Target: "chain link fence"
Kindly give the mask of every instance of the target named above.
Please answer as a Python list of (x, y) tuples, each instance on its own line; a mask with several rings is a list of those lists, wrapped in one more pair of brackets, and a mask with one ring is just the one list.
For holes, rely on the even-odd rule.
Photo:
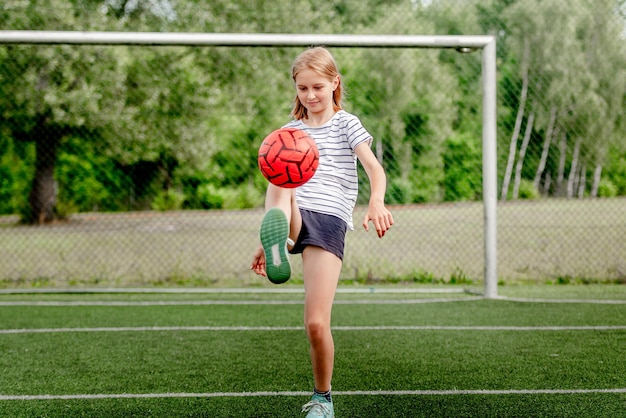
[[(263, 286), (268, 284), (249, 270), (262, 217), (265, 182), (256, 167), (256, 151), (265, 135), (288, 121), (294, 92), (289, 73), (291, 62), (303, 48), (265, 47), (30, 45), (0, 44), (0, 228), (0, 287), (137, 286)], [(622, 15), (607, 2), (590, 10), (570, 8), (566, 17), (564, 1), (542, 2), (544, 27), (539, 20), (523, 21), (522, 16), (537, 15), (530, 0), (506, 7), (469, 2), (464, 12), (454, 10), (453, 2), (394, 2), (383, 16), (360, 5), (359, 23), (336, 29), (348, 33), (494, 34), (498, 42), (498, 276), (501, 282), (624, 282), (626, 275), (626, 202), (625, 44)], [(412, 283), (480, 283), (484, 269), (481, 138), (481, 52), (440, 49), (331, 48), (340, 66), (347, 91), (345, 109), (358, 115), (374, 138), (373, 148), (388, 175), (387, 202), (397, 223), (382, 241), (360, 226), (369, 194), (367, 178), (361, 171), (360, 198), (354, 215), (355, 231), (349, 232), (341, 283), (407, 282)], [(292, 257), (296, 283), (300, 278), (299, 257)], [(255, 31), (247, 27), (229, 26), (221, 32)], [(173, 20), (174, 9), (165, 8), (161, 20)]]

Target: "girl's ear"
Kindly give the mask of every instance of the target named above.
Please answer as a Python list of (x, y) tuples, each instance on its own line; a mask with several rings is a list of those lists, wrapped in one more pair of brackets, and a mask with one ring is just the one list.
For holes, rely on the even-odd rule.
[(333, 91), (336, 90), (340, 83), (340, 75), (337, 75), (334, 79), (332, 84), (333, 88)]

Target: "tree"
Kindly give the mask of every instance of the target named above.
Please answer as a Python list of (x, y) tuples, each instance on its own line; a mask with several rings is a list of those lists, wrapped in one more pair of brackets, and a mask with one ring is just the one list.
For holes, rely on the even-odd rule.
[(525, 111), (528, 93), (529, 75), (529, 60), (530, 48), (529, 41), (525, 38), (524, 43), (523, 54), (521, 66), (521, 73), (522, 83), (517, 114), (510, 144), (506, 167), (502, 183), (501, 200), (506, 200), (508, 194), (509, 186), (516, 154), (517, 150), (517, 143), (520, 132)]
[(106, 99), (94, 86), (93, 80), (103, 83), (112, 82), (116, 79), (116, 72), (107, 51), (100, 48), (87, 48), (77, 49), (65, 46), (44, 47), (32, 46), (8, 46), (0, 65), (0, 73), (11, 78), (0, 83), (0, 105), (4, 110), (3, 126), (9, 130), (14, 141), (34, 142), (36, 151), (35, 170), (29, 199), (30, 209), (24, 219), (30, 223), (50, 222), (55, 218), (54, 209), (56, 201), (54, 170), (59, 149), (64, 140), (73, 135), (84, 136), (106, 123), (106, 116), (98, 117), (101, 108), (107, 108)]
[(589, 140), (585, 141), (585, 145), (588, 155), (585, 161), (591, 166), (595, 166), (591, 190), (591, 196), (595, 197), (601, 180), (602, 166), (606, 164), (608, 151), (614, 144), (622, 142), (622, 146), (626, 149), (624, 130), (619, 130), (619, 119), (624, 117), (624, 98), (626, 94), (626, 43), (623, 36), (626, 20), (619, 13), (624, 11), (624, 2), (618, 2), (617, 9), (613, 0), (603, 0), (595, 3), (584, 17), (579, 33), (580, 38), (585, 50), (585, 62), (593, 81), (589, 86), (591, 91), (588, 99), (596, 111), (586, 118), (589, 130)]
[[(594, 183), (599, 182), (599, 167), (614, 134), (617, 115), (621, 114), (619, 103), (624, 94), (623, 65), (623, 40), (620, 41), (618, 28), (624, 26), (616, 23), (614, 10), (615, 2), (611, 0), (591, 3), (582, 0), (568, 3), (566, 11), (564, 3), (558, 0), (534, 1), (505, 1), (497, 2), (505, 35), (503, 49), (507, 54), (505, 66), (518, 64), (521, 69), (519, 79), (511, 78), (505, 86), (505, 97), (518, 97), (516, 118), (503, 179), (501, 198), (506, 198), (515, 155), (519, 151), (516, 140), (522, 125), (522, 118), (527, 113), (534, 115), (535, 130), (544, 134), (541, 144), (533, 144), (535, 136), (531, 134), (529, 149), (540, 150), (541, 157), (534, 173), (534, 183), (537, 188), (546, 168), (553, 133), (558, 130), (560, 158), (556, 173), (557, 183), (556, 194), (574, 194), (581, 195), (580, 188), (585, 186), (586, 172), (581, 172), (582, 167), (596, 165)], [(571, 167), (568, 188), (563, 180), (567, 166)], [(519, 83), (521, 94), (517, 95), (509, 88)], [(528, 77), (526, 67), (533, 76)], [(522, 168), (518, 161), (518, 172)], [(576, 9), (578, 13), (568, 13)]]
[[(100, 151), (126, 166), (142, 162), (152, 162), (161, 178), (164, 190), (172, 186), (174, 170), (183, 163), (203, 161), (209, 156), (210, 142), (206, 140), (208, 128), (202, 121), (212, 84), (205, 74), (194, 65), (194, 54), (187, 49), (75, 46), (66, 45), (50, 46), (8, 45), (0, 56), (0, 71), (6, 78), (0, 84), (5, 118), (2, 125), (9, 129), (14, 141), (35, 143), (36, 160), (29, 200), (29, 208), (23, 219), (29, 223), (50, 223), (56, 216), (57, 185), (54, 175), (60, 149), (69, 138), (80, 138), (84, 141), (92, 141)], [(102, 9), (100, 2), (80, 2), (72, 3), (50, 0), (43, 5), (31, 1), (2, 16), (2, 26), (14, 29), (101, 30), (131, 27), (137, 30), (153, 29), (175, 17), (161, 6), (168, 3), (136, 2), (131, 3), (108, 1)]]
[(556, 118), (556, 108), (554, 105), (551, 109), (549, 122), (544, 136), (544, 141), (541, 150), (540, 160), (537, 167), (535, 176), (533, 182), (533, 188), (538, 191), (540, 190), (540, 182), (544, 172), (546, 165), (550, 146), (553, 140), (553, 134), (555, 126)]
[(518, 158), (515, 171), (513, 192), (512, 193), (512, 199), (514, 200), (518, 199), (522, 177), (522, 171), (526, 154), (527, 149), (530, 141), (533, 129), (534, 117), (534, 113), (531, 112), (527, 120), (526, 125), (525, 132), (521, 146), (520, 146)]
[[(2, 126), (9, 131), (13, 141), (35, 143), (35, 168), (29, 198), (29, 209), (24, 215), (24, 221), (31, 223), (45, 223), (55, 219), (56, 189), (54, 173), (59, 150), (65, 140), (73, 136), (84, 137), (90, 136), (94, 141), (100, 138), (100, 131), (111, 122), (110, 113), (102, 111), (121, 107), (115, 88), (119, 86), (120, 75), (118, 66), (109, 49), (103, 47), (39, 46), (10, 45), (5, 47), (0, 55), (0, 73), (3, 77), (0, 83), (0, 107), (4, 109)], [(12, 8), (11, 13), (0, 14), (0, 25), (5, 28), (16, 29), (46, 29), (67, 30), (103, 28), (103, 15), (97, 12), (97, 3), (71, 3), (54, 0), (43, 2), (26, 2)]]

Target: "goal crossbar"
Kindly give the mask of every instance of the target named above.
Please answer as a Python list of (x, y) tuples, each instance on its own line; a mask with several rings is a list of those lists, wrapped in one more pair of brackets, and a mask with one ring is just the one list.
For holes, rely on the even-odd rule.
[(17, 31), (0, 31), (0, 43), (57, 44), (90, 44), (109, 45), (198, 46), (296, 46), (323, 45), (339, 47), (420, 48), (483, 48), (495, 39), (490, 36), (437, 36), (415, 35), (398, 35), (302, 34), (291, 34), (217, 33), (172, 33), (150, 32), (100, 32), (70, 31)]
[(386, 48), (453, 48), (463, 52), (468, 52), (478, 49), (482, 49), (482, 131), (483, 177), (484, 233), (484, 296), (488, 298), (497, 298), (497, 242), (496, 217), (497, 195), (496, 114), (496, 37), (467, 35), (449, 36), (400, 35), (306, 34), (212, 33), (114, 32), (56, 31), (19, 31), (5, 30), (0, 32), (0, 44), (69, 44), (177, 46), (280, 47), (321, 45), (337, 47)]

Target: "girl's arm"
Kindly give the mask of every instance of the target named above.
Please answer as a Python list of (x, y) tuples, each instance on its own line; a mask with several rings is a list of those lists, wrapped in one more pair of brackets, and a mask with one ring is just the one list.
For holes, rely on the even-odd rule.
[(368, 176), (371, 190), (368, 209), (363, 219), (363, 227), (369, 232), (369, 222), (371, 221), (375, 228), (379, 237), (382, 238), (387, 230), (392, 226), (394, 222), (391, 212), (384, 206), (384, 199), (386, 188), (386, 176), (383, 168), (367, 143), (363, 143), (355, 148), (355, 152), (359, 160), (363, 166)]

